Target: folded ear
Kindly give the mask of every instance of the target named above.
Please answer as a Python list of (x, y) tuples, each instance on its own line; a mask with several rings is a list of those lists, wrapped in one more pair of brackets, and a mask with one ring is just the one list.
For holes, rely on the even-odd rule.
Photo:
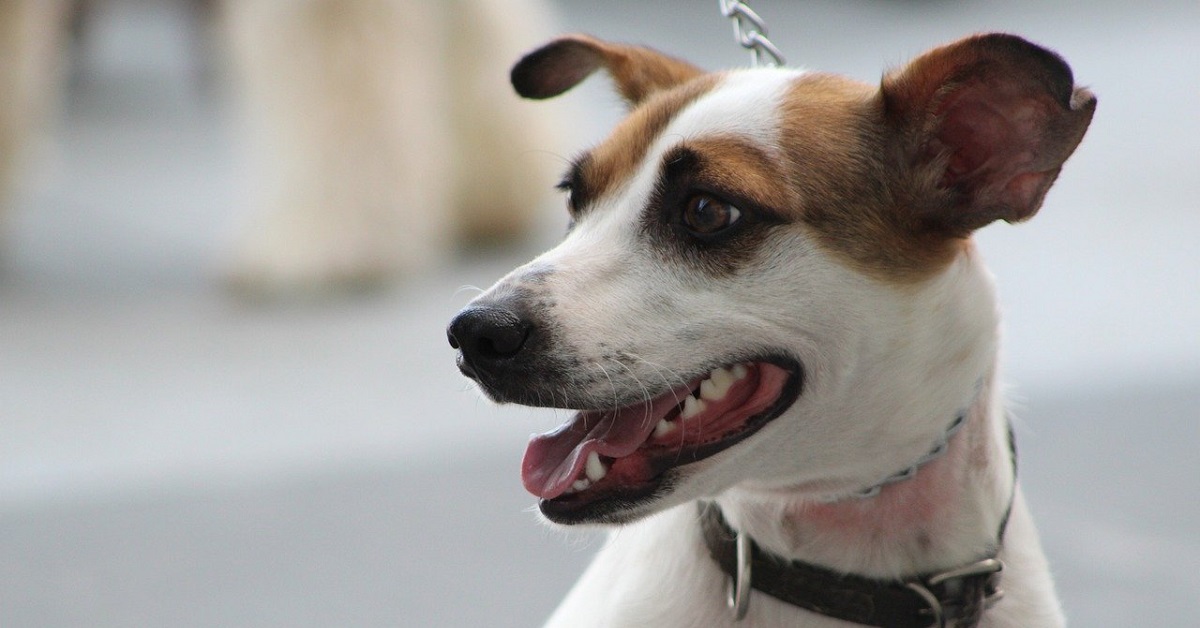
[(1066, 159), (1070, 156), (1088, 128), (1097, 100), (1087, 89), (1074, 87), (1071, 69), (1058, 55), (1013, 35), (987, 34), (968, 38), (931, 51), (883, 79), (881, 90), (885, 114), (899, 142), (907, 180), (917, 186), (907, 195), (918, 223), (961, 236), (998, 219), (1016, 223), (1035, 214)]
[(518, 94), (526, 98), (543, 99), (557, 96), (577, 85), (602, 66), (609, 72), (622, 96), (631, 105), (636, 105), (652, 93), (678, 85), (702, 74), (702, 70), (686, 62), (663, 54), (648, 48), (608, 43), (585, 35), (563, 36), (524, 56), (511, 70), (511, 81)]

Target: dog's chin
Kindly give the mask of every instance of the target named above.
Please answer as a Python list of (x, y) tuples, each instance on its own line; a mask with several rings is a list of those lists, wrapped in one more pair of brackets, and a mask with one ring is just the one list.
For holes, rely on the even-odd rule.
[[(726, 385), (724, 397), (716, 398), (711, 380), (700, 390), (704, 378), (700, 375), (684, 388), (663, 392), (653, 400), (633, 407), (584, 411), (556, 431), (533, 439), (522, 467), (526, 488), (540, 497), (539, 510), (551, 522), (564, 525), (629, 523), (701, 495), (686, 495), (689, 477), (708, 459), (742, 444), (795, 404), (802, 390), (803, 370), (795, 359), (775, 357), (731, 365), (725, 372), (733, 374), (734, 382), (717, 382)], [(685, 401), (693, 389), (703, 404)]]
[(668, 471), (641, 486), (614, 488), (592, 495), (574, 494), (551, 499), (540, 499), (538, 503), (539, 511), (549, 521), (556, 524), (569, 526), (582, 525), (620, 525), (634, 522), (675, 504), (678, 495), (677, 488), (686, 483), (686, 470), (676, 469)]

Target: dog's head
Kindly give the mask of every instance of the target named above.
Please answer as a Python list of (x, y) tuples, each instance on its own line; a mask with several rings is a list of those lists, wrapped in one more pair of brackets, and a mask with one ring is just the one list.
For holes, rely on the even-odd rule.
[(651, 50), (569, 35), (525, 56), (512, 71), (513, 85), (526, 98), (548, 98), (562, 93), (603, 67), (632, 109), (608, 139), (575, 160), (563, 180), (572, 224), (562, 244), (506, 276), (457, 315), (448, 330), (462, 370), (496, 401), (578, 410), (564, 426), (531, 441), (523, 463), (523, 480), (549, 519), (563, 523), (627, 521), (746, 482), (831, 492), (864, 485), (924, 451), (994, 359), (995, 317), (989, 282), (971, 250), (970, 233), (994, 220), (1019, 221), (1031, 217), (1090, 123), (1096, 99), (1075, 85), (1069, 67), (1056, 55), (1012, 35), (982, 35), (933, 50), (872, 86), (833, 75), (775, 68), (709, 73)]

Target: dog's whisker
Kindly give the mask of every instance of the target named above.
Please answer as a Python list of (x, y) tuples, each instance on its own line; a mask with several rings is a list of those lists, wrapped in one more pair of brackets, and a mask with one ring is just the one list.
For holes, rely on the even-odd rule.
[[(687, 383), (687, 379), (672, 368), (660, 365), (651, 361), (636, 353), (625, 354), (652, 368), (670, 389), (677, 389)], [(672, 377), (669, 379), (662, 375), (664, 370)]]
[(620, 401), (618, 391), (615, 383), (610, 375), (601, 362), (597, 362), (595, 365), (604, 375), (608, 381), (612, 394), (613, 401), (612, 405), (615, 407), (618, 406)]
[(539, 148), (528, 148), (523, 154), (542, 155), (555, 158), (561, 167), (567, 167), (571, 165), (573, 161), (570, 157), (564, 155), (556, 151)]
[(462, 285), (454, 291), (454, 297), (464, 292), (472, 291), (476, 294), (482, 294), (485, 290), (477, 286), (471, 285)]
[(640, 388), (642, 393), (644, 408), (644, 413), (642, 426), (654, 420), (652, 410), (654, 395), (641, 379), (637, 375), (635, 371), (627, 365), (618, 360), (611, 358), (607, 358), (612, 362), (624, 369)]
[[(679, 397), (678, 391), (689, 381), (673, 369), (654, 363), (635, 353), (626, 353), (626, 355), (635, 359), (652, 368), (655, 372), (663, 381), (666, 386), (670, 390), (676, 404), (682, 401)], [(679, 421), (679, 427), (682, 431), (686, 429), (686, 422)], [(669, 380), (662, 372), (665, 371), (673, 377)], [(686, 432), (681, 431), (681, 436), (686, 438)]]

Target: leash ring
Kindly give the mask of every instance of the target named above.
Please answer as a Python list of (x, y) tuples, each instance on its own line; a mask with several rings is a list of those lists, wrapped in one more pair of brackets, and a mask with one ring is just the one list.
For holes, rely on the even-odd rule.
[(932, 621), (931, 628), (946, 628), (946, 619), (943, 608), (939, 600), (929, 589), (926, 585), (918, 581), (914, 581), (904, 583), (906, 587), (914, 592), (930, 607), (921, 611), (932, 616)]
[(742, 620), (747, 613), (752, 585), (751, 557), (752, 553), (752, 542), (749, 536), (742, 532), (738, 532), (736, 539), (736, 559), (737, 563), (736, 574), (731, 580), (728, 588), (727, 605), (732, 612), (736, 621)]

